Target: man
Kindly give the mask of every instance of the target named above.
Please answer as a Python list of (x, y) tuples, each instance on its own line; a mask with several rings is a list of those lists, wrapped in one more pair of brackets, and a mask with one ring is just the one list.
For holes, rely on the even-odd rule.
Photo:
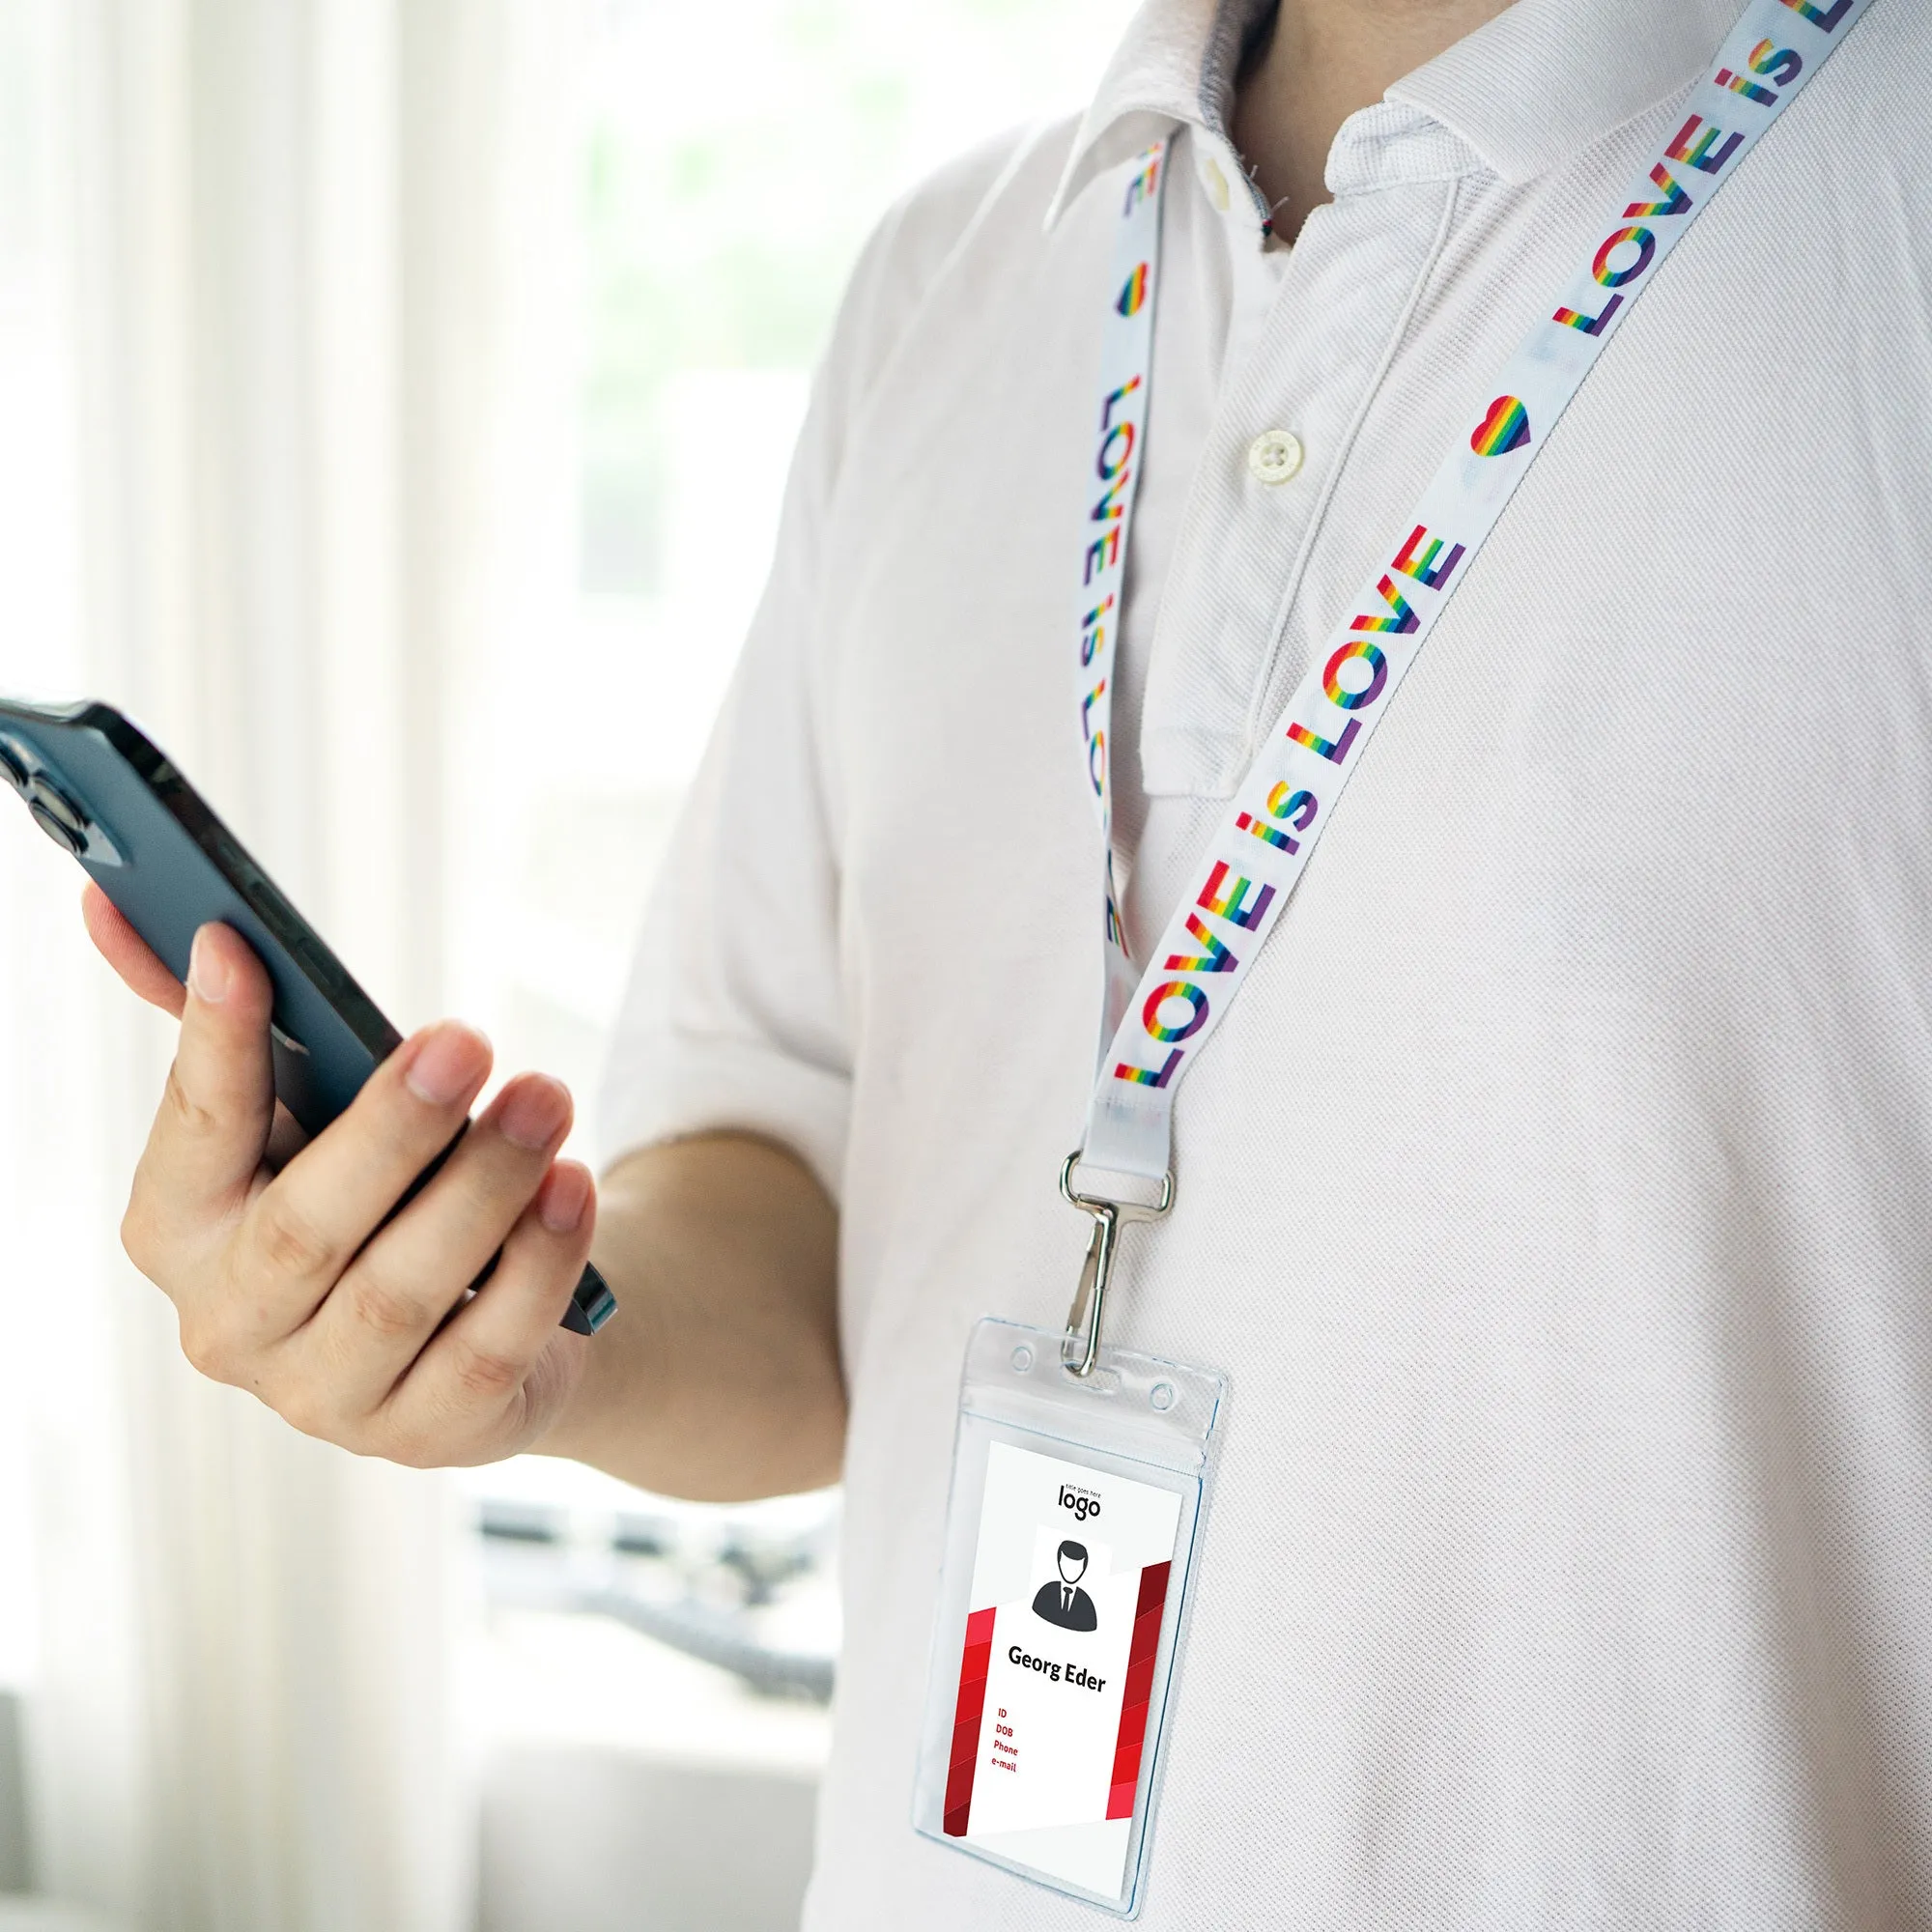
[[(1178, 1102), (1176, 1208), (1124, 1240), (1108, 1339), (1227, 1369), (1232, 1386), (1165, 1743), (1144, 1912), (1147, 1925), (1890, 1927), (1932, 1923), (1932, 686), (1924, 652), (1932, 438), (1932, 26), (1914, 0), (1880, 0), (1719, 195), (1613, 337), (1429, 640), (1305, 879)], [(897, 209), (858, 269), (801, 447), (773, 580), (649, 923), (613, 1059), (597, 1254), (624, 1314), (590, 1344), (554, 1331), (591, 1236), (590, 1178), (554, 1160), (569, 1100), (541, 1078), (512, 1082), (434, 1189), (363, 1250), (365, 1236), (483, 1084), (487, 1048), (456, 1026), (412, 1039), (336, 1128), (273, 1175), (262, 979), (232, 935), (202, 935), (173, 1079), (127, 1222), (129, 1251), (178, 1302), (189, 1355), (317, 1435), (409, 1462), (471, 1462), (533, 1446), (691, 1496), (739, 1497), (846, 1477), (848, 1623), (810, 1926), (1078, 1926), (1090, 1910), (915, 1834), (908, 1821), (962, 1347), (978, 1315), (1062, 1321), (1088, 1230), (1053, 1191), (1093, 1080), (1097, 853), (1069, 680), (1072, 564), (1120, 185), (1148, 141), (1173, 133), (1149, 425), (1112, 744), (1125, 931), (1141, 963), (1281, 705), (1514, 348), (1562, 290), (1732, 25), (1735, 0), (1151, 0), (1083, 123), (994, 143)], [(96, 936), (137, 988), (181, 999), (97, 902)], [(445, 1329), (441, 1317), (507, 1232), (503, 1268)]]

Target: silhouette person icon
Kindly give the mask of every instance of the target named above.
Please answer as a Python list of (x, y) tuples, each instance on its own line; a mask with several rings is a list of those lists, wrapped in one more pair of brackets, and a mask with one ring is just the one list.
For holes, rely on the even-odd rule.
[(1085, 1546), (1071, 1540), (1061, 1542), (1057, 1554), (1059, 1580), (1044, 1583), (1035, 1597), (1032, 1607), (1035, 1614), (1057, 1627), (1077, 1632), (1094, 1632), (1097, 1626), (1096, 1610), (1092, 1597), (1077, 1585), (1088, 1565), (1089, 1555)]

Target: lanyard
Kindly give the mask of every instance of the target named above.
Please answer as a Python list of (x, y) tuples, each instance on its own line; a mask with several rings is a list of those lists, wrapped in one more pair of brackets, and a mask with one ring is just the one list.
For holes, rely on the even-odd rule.
[[(1120, 912), (1112, 852), (1111, 700), (1136, 488), (1145, 454), (1168, 141), (1155, 144), (1138, 159), (1121, 205), (1102, 351), (1095, 453), (1082, 509), (1077, 692), (1086, 769), (1103, 837), (1104, 975), (1100, 1050), (1083, 1147), (1062, 1167), (1062, 1193), (1095, 1220), (1069, 1327), (1086, 1338), (1077, 1374), (1093, 1370), (1103, 1298), (1121, 1222), (1161, 1215), (1172, 1203), (1171, 1110), (1181, 1079), (1225, 1014), (1298, 881), (1382, 715), (1550, 432), (1662, 264), (1748, 152), (1843, 40), (1870, 0), (1751, 0), (1690, 99), (1690, 112), (1635, 181), (1552, 312), (1530, 330), (1407, 518), (1264, 742), (1143, 971), (1133, 963)], [(1151, 1207), (1073, 1188), (1076, 1166), (1159, 1183), (1159, 1199)]]

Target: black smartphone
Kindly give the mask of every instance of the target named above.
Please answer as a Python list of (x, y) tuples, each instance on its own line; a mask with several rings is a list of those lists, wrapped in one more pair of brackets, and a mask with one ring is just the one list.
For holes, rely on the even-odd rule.
[[(266, 965), (274, 992), (271, 1037), (276, 1095), (312, 1137), (342, 1114), (380, 1064), (403, 1038), (318, 935), (167, 757), (116, 709), (97, 701), (48, 709), (0, 699), (0, 779), (17, 793), (39, 828), (78, 862), (177, 978), (185, 980), (193, 936), (203, 924), (224, 922), (246, 940)], [(586, 1265), (562, 1326), (591, 1335), (616, 1311), (616, 1301), (595, 1266)], [(449, 1155), (447, 1148), (404, 1199), (412, 1198)]]

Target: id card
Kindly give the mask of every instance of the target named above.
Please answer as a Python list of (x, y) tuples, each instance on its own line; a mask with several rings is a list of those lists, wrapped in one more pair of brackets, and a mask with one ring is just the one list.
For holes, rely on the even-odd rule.
[(1076, 1378), (1062, 1369), (1060, 1334), (984, 1321), (969, 1349), (915, 1818), (921, 1831), (1030, 1878), (1127, 1915), (1134, 1911), (1149, 1839), (1155, 1768), (1221, 1378), (1121, 1351), (1104, 1350), (1094, 1378)]

